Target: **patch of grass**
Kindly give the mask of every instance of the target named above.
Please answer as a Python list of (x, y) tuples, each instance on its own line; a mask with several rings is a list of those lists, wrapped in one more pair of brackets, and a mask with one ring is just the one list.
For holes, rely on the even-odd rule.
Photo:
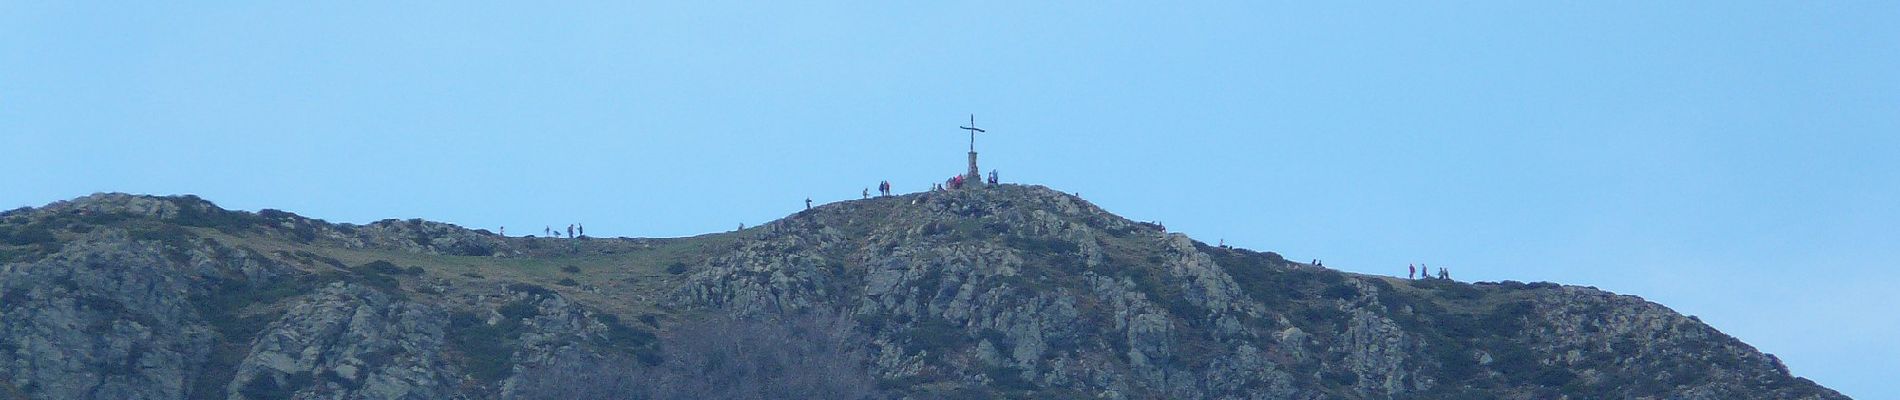
[(356, 267), (357, 271), (373, 274), (396, 276), (400, 275), (405, 276), (420, 276), (426, 272), (423, 268), (413, 266), (406, 268), (400, 267), (386, 260), (378, 260)]

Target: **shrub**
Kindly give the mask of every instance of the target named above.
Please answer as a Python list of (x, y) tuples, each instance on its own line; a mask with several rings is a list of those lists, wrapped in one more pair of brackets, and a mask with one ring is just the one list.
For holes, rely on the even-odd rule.
[(571, 287), (578, 286), (579, 284), (578, 282), (570, 278), (564, 278), (557, 282), (559, 285)]
[(538, 314), (538, 309), (532, 300), (518, 300), (505, 304), (496, 311), (511, 322), (515, 322), (521, 319), (528, 318)]
[(403, 269), (388, 261), (381, 260), (377, 260), (358, 266), (356, 269), (361, 272), (386, 275), (400, 275), (404, 273)]
[(1325, 297), (1345, 300), (1357, 297), (1360, 293), (1356, 287), (1342, 282), (1330, 285), (1321, 293)]
[(985, 374), (991, 379), (992, 386), (1008, 390), (1034, 390), (1037, 386), (1035, 383), (1023, 378), (1023, 371), (1019, 368), (1004, 366), (986, 368)]
[(512, 371), (512, 349), (520, 334), (518, 320), (506, 320), (496, 325), (487, 325), (482, 318), (467, 312), (455, 312), (450, 319), (450, 328), (447, 332), (448, 339), (465, 357), (466, 371), (479, 380), (487, 382), (496, 382), (507, 377)]
[(213, 228), (225, 232), (235, 232), (251, 226), (261, 221), (255, 215), (247, 213), (220, 209), (210, 202), (191, 195), (187, 195), (178, 198), (172, 202), (178, 205), (178, 212), (172, 221), (181, 225), (199, 227)]
[(314, 383), (314, 377), (309, 371), (286, 375), (281, 385), (274, 376), (266, 375), (257, 377), (239, 391), (247, 398), (262, 399), (279, 399), (290, 398), (292, 394)]
[(927, 316), (912, 327), (909, 335), (911, 351), (928, 351), (937, 355), (964, 344), (966, 339), (961, 328), (944, 319), (933, 316)]
[(9, 228), (0, 226), (0, 241), (14, 245), (27, 245), (57, 242), (57, 238), (51, 230), (43, 224), (30, 224), (22, 226)]
[(676, 275), (685, 273), (688, 269), (687, 265), (685, 263), (676, 261), (670, 264), (666, 267), (666, 271), (671, 274)]
[(606, 342), (611, 347), (634, 353), (639, 350), (650, 349), (655, 342), (656, 336), (651, 332), (626, 325), (614, 314), (596, 314), (596, 319), (607, 327), (606, 335)]
[(562, 266), (561, 271), (568, 273), (577, 273), (581, 272), (580, 268), (572, 265)]
[(1334, 371), (1331, 370), (1322, 372), (1321, 377), (1326, 382), (1334, 385), (1350, 387), (1356, 385), (1360, 378), (1357, 374), (1351, 371)]
[(1011, 237), (1007, 240), (1009, 245), (1025, 252), (1057, 255), (1077, 253), (1080, 248), (1078, 244), (1070, 241), (1058, 238), (1030, 237)]

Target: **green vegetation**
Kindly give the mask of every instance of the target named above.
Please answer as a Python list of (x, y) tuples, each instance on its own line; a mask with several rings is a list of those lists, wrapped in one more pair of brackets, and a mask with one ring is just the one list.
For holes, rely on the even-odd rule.
[(351, 269), (355, 274), (351, 276), (352, 281), (380, 289), (384, 292), (400, 298), (405, 296), (400, 290), (400, 276), (420, 276), (426, 272), (420, 267), (402, 268), (390, 262), (382, 260), (376, 260)]
[[(1079, 319), (1043, 327), (1044, 358), (1127, 363), (1132, 343), (1110, 318), (1129, 302), (1101, 294), (1091, 277), (1107, 277), (1168, 312), (1167, 358), (1150, 360), (1167, 368), (1202, 369), (1244, 341), (1298, 328), (1323, 351), (1301, 355), (1282, 347), (1264, 349), (1269, 362), (1302, 373), (1298, 387), (1334, 397), (1354, 397), (1360, 384), (1377, 386), (1384, 377), (1339, 369), (1351, 350), (1338, 350), (1353, 315), (1369, 312), (1392, 320), (1406, 335), (1402, 368), (1434, 383), (1420, 398), (1491, 398), (1505, 392), (1532, 398), (1620, 398), (1706, 382), (1721, 369), (1739, 368), (1752, 359), (1721, 351), (1718, 339), (1667, 344), (1700, 355), (1695, 363), (1669, 362), (1645, 377), (1619, 376), (1605, 368), (1594, 368), (1615, 384), (1591, 384), (1578, 377), (1581, 369), (1559, 368), (1546, 344), (1522, 339), (1537, 327), (1538, 298), (1559, 287), (1548, 283), (1465, 284), (1446, 280), (1405, 280), (1350, 274), (1292, 264), (1278, 254), (1195, 244), (1234, 279), (1241, 291), (1264, 307), (1226, 315), (1239, 319), (1244, 338), (1238, 339), (1205, 307), (1188, 301), (1194, 284), (1170, 273), (1170, 265), (1195, 254), (1180, 254), (1154, 225), (1111, 222), (1112, 215), (1059, 216), (1099, 230), (1021, 223), (1023, 216), (950, 197), (930, 208), (956, 217), (920, 216), (902, 206), (910, 199), (872, 199), (848, 216), (830, 211), (802, 213), (767, 228), (679, 239), (591, 239), (483, 238), (478, 245), (445, 249), (459, 237), (398, 237), (449, 255), (374, 247), (392, 238), (375, 237), (369, 248), (332, 242), (312, 246), (322, 232), (352, 230), (346, 224), (330, 228), (286, 212), (268, 209), (253, 215), (185, 204), (175, 223), (110, 213), (36, 220), (12, 211), (0, 225), (0, 262), (38, 259), (69, 239), (121, 230), (179, 264), (219, 261), (234, 265), (270, 265), (191, 279), (206, 289), (189, 300), (219, 337), (201, 371), (193, 372), (191, 397), (221, 397), (236, 365), (262, 330), (283, 314), (288, 299), (334, 281), (352, 282), (448, 309), (447, 356), (472, 378), (464, 385), (489, 385), (514, 375), (523, 335), (536, 326), (548, 296), (561, 296), (583, 306), (596, 324), (583, 324), (584, 347), (647, 372), (679, 365), (717, 365), (737, 359), (703, 351), (696, 364), (679, 364), (695, 357), (672, 346), (683, 340), (717, 341), (715, 335), (681, 340), (679, 329), (699, 322), (695, 314), (658, 305), (690, 278), (694, 268), (734, 249), (763, 249), (767, 258), (783, 255), (797, 277), (786, 287), (774, 272), (740, 271), (733, 279), (771, 280), (772, 295), (788, 290), (832, 296), (812, 303), (858, 299), (863, 274), (889, 258), (920, 257), (962, 258), (974, 254), (993, 264), (999, 247), (1015, 273), (950, 275), (940, 268), (922, 268), (898, 293), (919, 293), (922, 298), (900, 298), (904, 312), (852, 314), (857, 331), (897, 340), (906, 356), (924, 355), (922, 375), (870, 383), (908, 393), (985, 398), (1089, 398), (1092, 394), (1039, 386), (1040, 371), (981, 361), (969, 350), (982, 340), (1004, 350), (1017, 343), (999, 329), (977, 327), (984, 316), (946, 318), (926, 310), (974, 294), (985, 311), (1049, 306), (1019, 303), (1028, 296), (1059, 293), (1062, 306), (1073, 306)], [(317, 383), (362, 384), (330, 373), (262, 377), (238, 389), (245, 395), (282, 396)], [(1617, 358), (1656, 345), (1639, 338), (1616, 338), (1611, 352), (1589, 352), (1585, 366), (1661, 362)], [(78, 296), (73, 299), (85, 314), (137, 314), (126, 305), (102, 296)], [(30, 292), (12, 286), (0, 293), (0, 304), (25, 304)], [(730, 332), (733, 327), (760, 327), (755, 320), (702, 326), (704, 332)], [(1134, 387), (1130, 397), (1160, 397), (1159, 388)], [(81, 327), (108, 333), (117, 320), (101, 320)], [(382, 365), (398, 353), (365, 354), (364, 361)], [(786, 233), (823, 232), (781, 241)], [(111, 373), (136, 365), (100, 366)], [(769, 240), (737, 246), (747, 236)], [(47, 286), (76, 287), (67, 278)], [(960, 293), (964, 285), (977, 285), (977, 293)]]
[(284, 377), (282, 384), (271, 374), (258, 377), (240, 389), (240, 393), (250, 399), (288, 399), (298, 391), (311, 385), (316, 381), (310, 372), (301, 372), (294, 374), (290, 374)]
[[(308, 274), (295, 276), (282, 276), (266, 281), (253, 281), (242, 276), (212, 277), (205, 283), (206, 291), (190, 300), (200, 314), (220, 337), (202, 370), (203, 377), (193, 382), (190, 398), (223, 397), (224, 385), (232, 380), (237, 365), (249, 351), (250, 344), (267, 325), (281, 316), (282, 310), (272, 311), (268, 306), (310, 291), (337, 278), (333, 275)], [(302, 386), (289, 385), (279, 386), (273, 381), (256, 389), (263, 390), (293, 390)], [(255, 309), (259, 312), (246, 312)]]
[(967, 343), (968, 339), (964, 334), (962, 328), (946, 320), (933, 316), (929, 316), (919, 321), (912, 326), (908, 334), (907, 350), (911, 352), (928, 352), (928, 362), (933, 362), (944, 353), (953, 349), (958, 348)]
[[(507, 318), (494, 325), (486, 324), (483, 318), (468, 312), (457, 312), (451, 315), (449, 326), (446, 331), (450, 344), (460, 351), (466, 371), (478, 380), (485, 382), (496, 382), (507, 377), (511, 372), (514, 349), (522, 331), (520, 318)], [(533, 313), (533, 306), (529, 303), (526, 307), (528, 313)], [(509, 304), (516, 307), (516, 315), (522, 306), (515, 303)]]
[(26, 225), (16, 226), (10, 226), (0, 225), (0, 243), (18, 246), (55, 243), (58, 239), (49, 227), (41, 223), (31, 223)]
[(996, 366), (985, 369), (985, 375), (991, 379), (991, 385), (997, 388), (1008, 390), (1022, 391), (1033, 390), (1039, 386), (1023, 377), (1023, 370), (1014, 367), (1004, 366)]
[(652, 332), (626, 325), (617, 316), (610, 314), (596, 314), (595, 319), (607, 327), (603, 345), (609, 348), (615, 349), (634, 356), (640, 361), (648, 365), (656, 365), (661, 359), (657, 338)]
[(193, 195), (185, 195), (166, 198), (179, 206), (178, 213), (168, 221), (184, 226), (209, 228), (228, 233), (236, 233), (251, 230), (264, 221), (256, 215), (244, 212), (225, 210), (217, 207), (210, 202)]

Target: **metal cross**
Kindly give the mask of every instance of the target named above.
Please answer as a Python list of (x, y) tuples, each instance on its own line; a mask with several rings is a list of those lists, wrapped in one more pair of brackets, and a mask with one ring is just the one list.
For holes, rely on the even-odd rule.
[(960, 126), (960, 128), (970, 132), (970, 151), (974, 154), (974, 134), (980, 132), (986, 132), (985, 130), (975, 127), (974, 118), (973, 113), (970, 116), (970, 122), (969, 126)]

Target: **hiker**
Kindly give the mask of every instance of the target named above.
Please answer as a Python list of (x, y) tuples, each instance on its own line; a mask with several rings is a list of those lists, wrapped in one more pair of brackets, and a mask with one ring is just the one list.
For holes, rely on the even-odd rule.
[(544, 226), (544, 237), (552, 237), (552, 231), (550, 226)]
[(887, 181), (880, 181), (879, 187), (881, 195), (886, 196), (890, 196), (891, 184)]
[(574, 237), (575, 230), (575, 226), (571, 223), (567, 228), (567, 237), (571, 239)]
[(1430, 279), (1431, 275), (1430, 270), (1427, 265), (1421, 263), (1419, 266), (1419, 279)]
[(498, 231), (498, 235), (504, 237), (506, 237), (505, 228), (505, 226), (501, 226)]
[(1408, 264), (1408, 279), (1414, 279), (1417, 270), (1415, 265)]
[(997, 170), (993, 169), (990, 173), (988, 177), (988, 184), (995, 185), (999, 182)]
[(805, 201), (806, 206), (806, 210), (811, 210), (812, 200), (808, 197)]
[(576, 224), (578, 235), (584, 237), (586, 236), (584, 232), (584, 225), (578, 224)]
[(862, 192), (861, 193), (861, 199), (868, 199), (869, 195), (869, 188), (864, 188)]
[(1439, 279), (1446, 280), (1450, 280), (1447, 268), (1442, 267), (1438, 269), (1439, 273)]

